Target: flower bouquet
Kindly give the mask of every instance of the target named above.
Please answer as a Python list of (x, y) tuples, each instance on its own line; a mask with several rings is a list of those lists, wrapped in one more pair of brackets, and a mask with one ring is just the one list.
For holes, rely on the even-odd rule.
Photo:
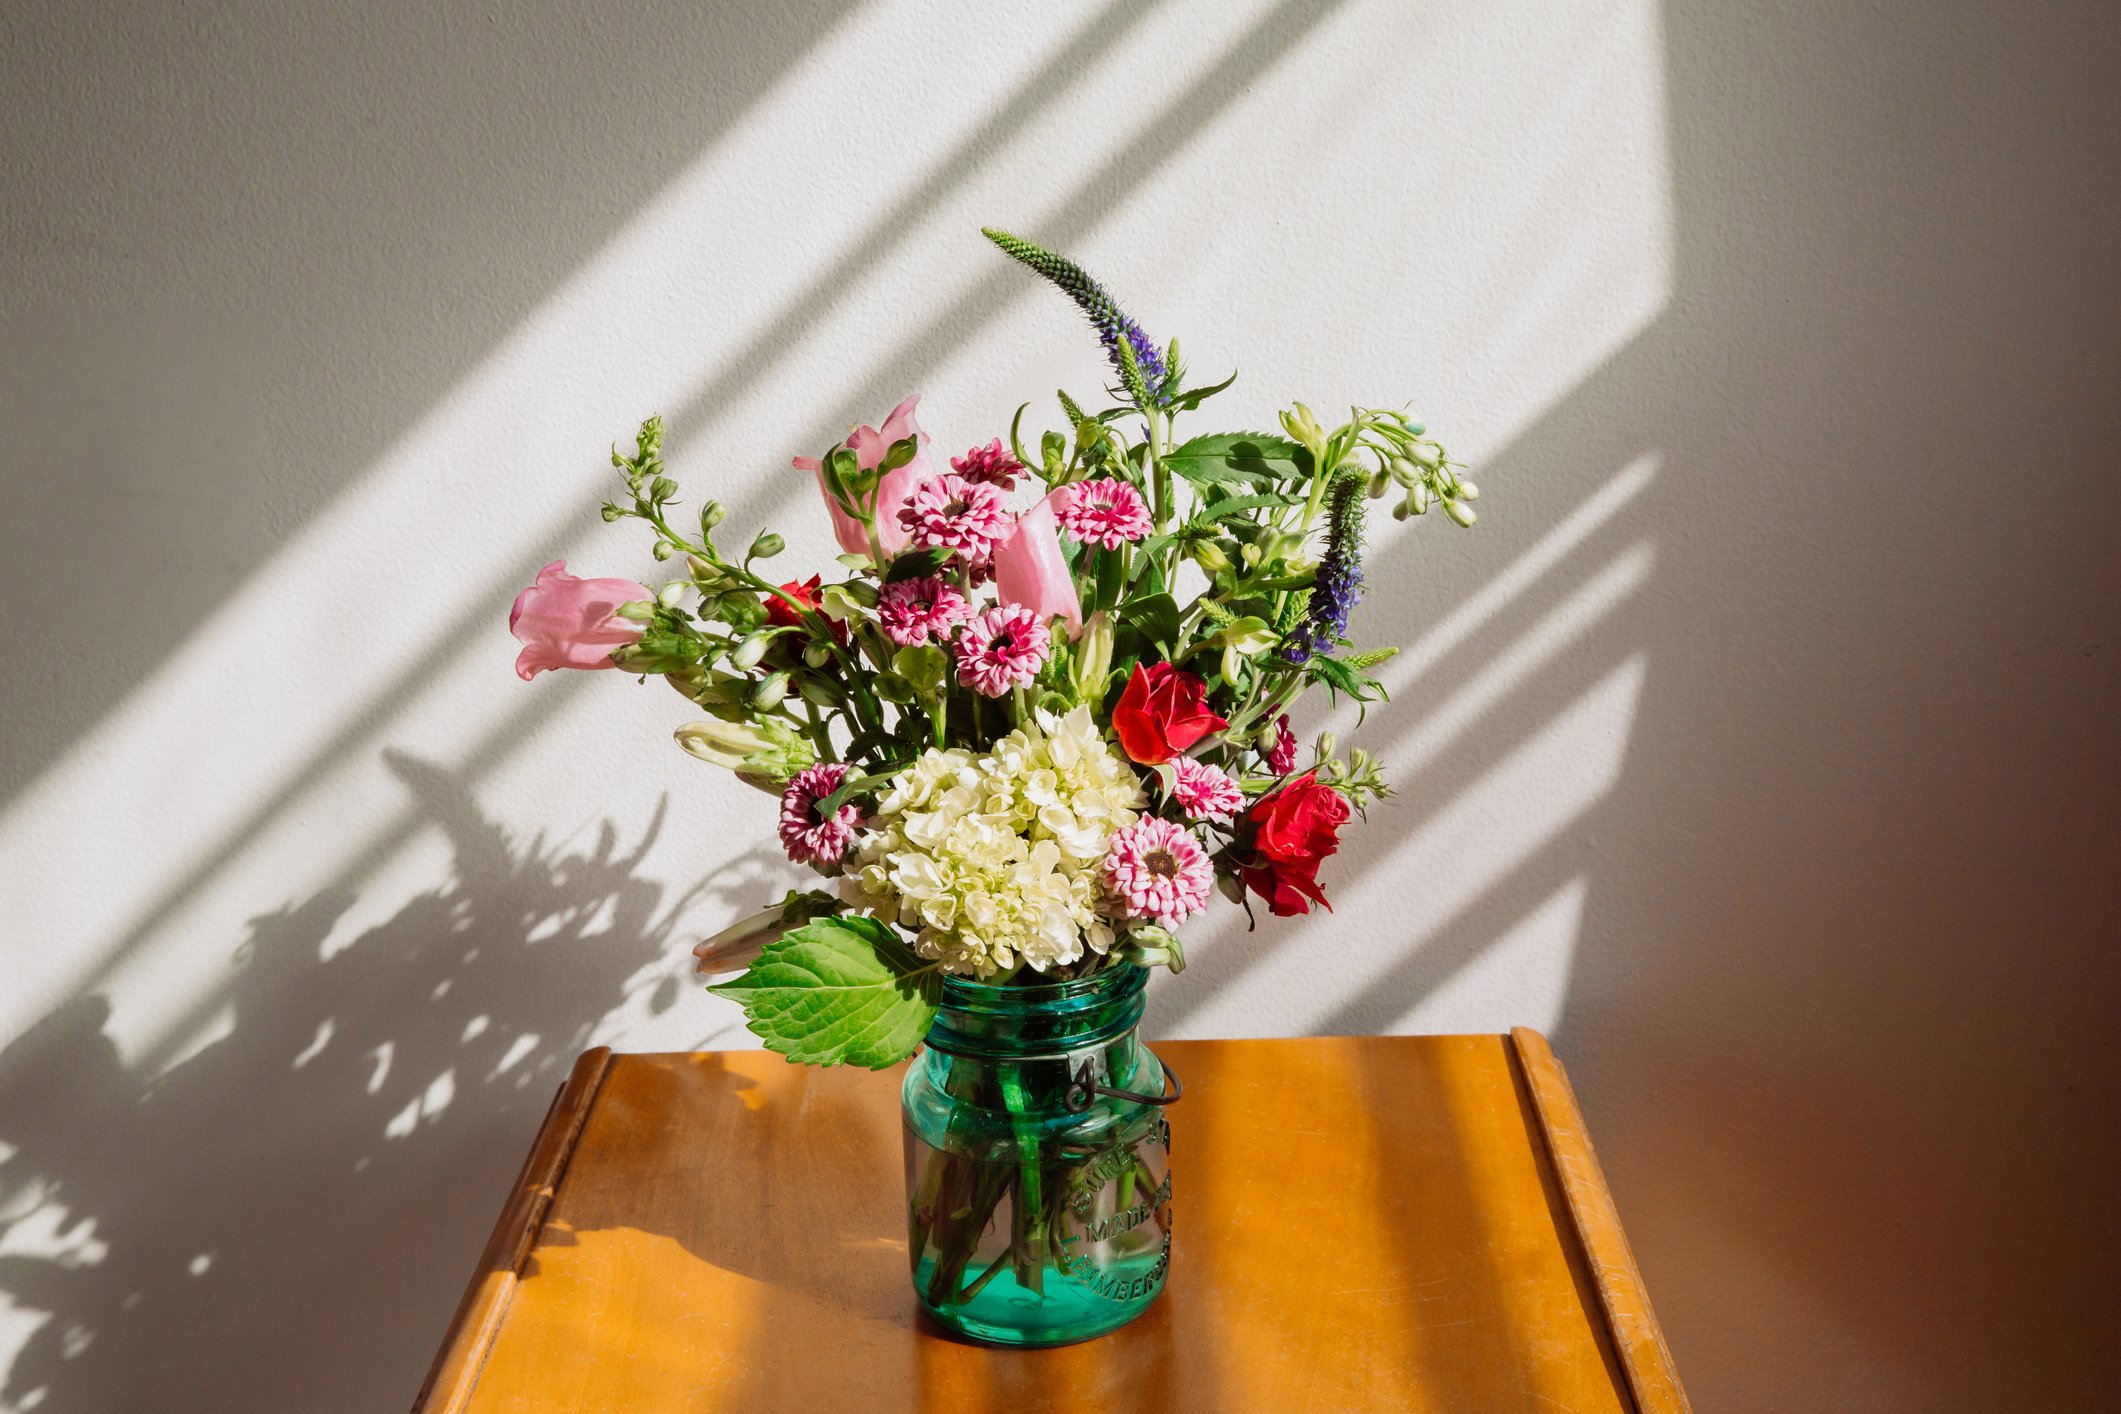
[(1322, 735), (1302, 768), (1288, 709), (1311, 688), (1364, 703), (1383, 693), (1370, 671), (1396, 650), (1351, 643), (1349, 617), (1361, 594), (1365, 502), (1393, 494), (1400, 519), (1435, 509), (1469, 527), (1477, 491), (1417, 420), (1361, 406), (1330, 431), (1300, 402), (1279, 416), (1283, 433), (1176, 434), (1176, 423), (1230, 384), (1188, 385), (1176, 340), (1161, 348), (1075, 263), (992, 229), (992, 243), (1073, 298), (1099, 334), (1114, 377), (1106, 407), (1058, 394), (1062, 426), (1026, 441), (1021, 407), (1008, 431), (936, 465), (913, 398), (794, 468), (815, 480), (841, 551), (832, 583), (820, 572), (780, 582), (759, 568), (785, 547), (770, 531), (731, 553), (716, 500), (681, 528), (658, 417), (643, 423), (631, 452), (612, 452), (626, 490), (602, 515), (649, 525), (656, 558), (681, 570), (660, 588), (545, 568), (513, 607), (519, 671), (614, 668), (662, 678), (706, 716), (675, 731), (682, 748), (777, 796), (780, 846), (832, 886), (795, 892), (695, 950), (766, 1046), (799, 1062), (884, 1067), (916, 1054), (906, 1082), (910, 1262), (921, 1303), (947, 1326), (993, 1341), (1039, 1345), (1099, 1334), (1138, 1314), (1161, 1288), (1170, 1246), (1167, 1104), (1177, 1083), (1135, 1035), (1148, 968), (1184, 968), (1180, 929), (1220, 892), (1234, 905), (1292, 916), (1329, 903), (1319, 875), (1350, 816), (1390, 793), (1376, 759)]

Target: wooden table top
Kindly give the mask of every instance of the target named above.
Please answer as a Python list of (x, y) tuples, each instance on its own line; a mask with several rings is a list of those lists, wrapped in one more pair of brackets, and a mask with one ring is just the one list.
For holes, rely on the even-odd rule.
[(500, 1414), (504, 1411), (1295, 1410), (1686, 1411), (1681, 1393), (1564, 1075), (1542, 1037), (1523, 1029), (1507, 1035), (1154, 1043), (1187, 1086), (1172, 1114), (1175, 1240), (1167, 1290), (1145, 1316), (1109, 1337), (1058, 1349), (1001, 1352), (957, 1341), (919, 1314), (908, 1282), (897, 1071), (812, 1070), (762, 1052), (583, 1056), (556, 1100), (414, 1408), (421, 1414)]

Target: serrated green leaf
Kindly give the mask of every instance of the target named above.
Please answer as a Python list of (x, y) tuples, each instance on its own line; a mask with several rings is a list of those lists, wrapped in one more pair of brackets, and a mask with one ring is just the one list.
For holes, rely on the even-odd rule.
[(1202, 387), (1184, 389), (1173, 396), (1169, 401), (1173, 409), (1189, 411), (1196, 410), (1202, 401), (1230, 387), (1239, 375), (1234, 371), (1229, 377), (1218, 383)]
[(1261, 485), (1306, 479), (1311, 464), (1309, 453), (1288, 439), (1255, 433), (1226, 433), (1196, 437), (1176, 448), (1162, 459), (1175, 473), (1198, 485), (1231, 484)]
[(818, 918), (768, 944), (742, 976), (707, 990), (741, 1003), (749, 1026), (767, 1048), (800, 1063), (824, 1065), (852, 1064), (878, 1070), (907, 1057), (926, 1035), (942, 991), (939, 965), (916, 959), (886, 924), (864, 916)]

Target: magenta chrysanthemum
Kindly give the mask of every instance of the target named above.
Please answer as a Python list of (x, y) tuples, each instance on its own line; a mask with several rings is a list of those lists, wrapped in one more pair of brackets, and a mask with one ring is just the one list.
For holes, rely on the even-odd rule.
[(929, 577), (905, 580), (885, 585), (880, 592), (877, 610), (880, 627), (893, 644), (903, 647), (925, 644), (932, 638), (947, 638), (950, 629), (970, 616), (970, 602), (954, 587), (941, 579)]
[(993, 486), (977, 483), (955, 473), (945, 473), (922, 484), (899, 512), (901, 526), (910, 532), (911, 542), (916, 548), (941, 548), (956, 551), (973, 563), (989, 560), (996, 544), (1009, 535), (1014, 523), (1003, 507), (1002, 493)]
[(1189, 817), (1199, 820), (1212, 820), (1227, 824), (1244, 805), (1244, 797), (1237, 781), (1216, 766), (1181, 756), (1174, 762), (1175, 776), (1171, 797)]
[(1056, 514), (1061, 527), (1081, 544), (1100, 545), (1108, 551), (1144, 538), (1154, 529), (1148, 508), (1140, 492), (1126, 482), (1108, 478), (1078, 483), (1057, 499)]
[(788, 858), (798, 863), (836, 863), (846, 855), (860, 822), (860, 814), (852, 804), (843, 804), (829, 820), (818, 817), (817, 804), (841, 786), (849, 769), (845, 763), (820, 763), (803, 770), (792, 779), (783, 794), (778, 832)]
[(1050, 650), (1050, 634), (1045, 624), (1028, 608), (1004, 604), (972, 618), (953, 645), (960, 682), (991, 698), (1003, 697), (1014, 687), (1027, 686), (1035, 679)]
[(1295, 767), (1297, 756), (1297, 744), (1289, 716), (1283, 713), (1277, 723), (1277, 734), (1275, 742), (1265, 756), (1271, 772), (1276, 775), (1286, 775)]
[(1205, 908), (1214, 882), (1214, 869), (1206, 852), (1189, 832), (1172, 822), (1151, 816), (1113, 834), (1104, 861), (1105, 882), (1112, 896), (1123, 901), (1131, 915), (1148, 918), (1165, 927), (1174, 927)]
[(1025, 468), (996, 438), (985, 446), (971, 448), (963, 456), (950, 458), (950, 466), (968, 481), (992, 485), (1005, 492), (1013, 490), (1018, 476), (1024, 473)]

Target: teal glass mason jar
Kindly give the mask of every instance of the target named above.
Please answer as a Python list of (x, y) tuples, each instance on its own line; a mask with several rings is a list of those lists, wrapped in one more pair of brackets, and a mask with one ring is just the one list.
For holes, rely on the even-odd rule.
[(944, 1326), (978, 1340), (1013, 1346), (1059, 1345), (1108, 1333), (1142, 1313), (1160, 1293), (1168, 1270), (1171, 1239), (1169, 1136), (1165, 1068), (1135, 1034), (1144, 1007), (1145, 969), (1120, 964), (1077, 981), (1035, 986), (991, 986), (948, 977), (925, 1049), (912, 1061), (903, 1086), (911, 1275), (920, 1303)]

